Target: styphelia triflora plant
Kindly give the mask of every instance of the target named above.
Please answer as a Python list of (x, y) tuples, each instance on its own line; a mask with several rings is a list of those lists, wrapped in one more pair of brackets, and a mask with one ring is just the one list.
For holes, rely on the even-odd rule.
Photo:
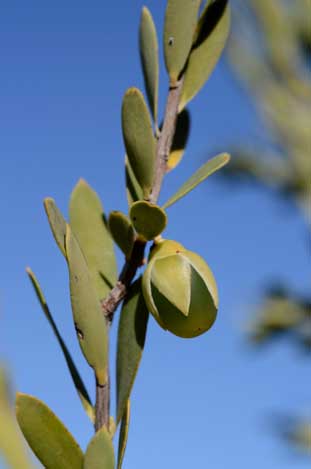
[[(94, 372), (96, 380), (96, 401), (93, 405), (85, 386), (54, 321), (37, 279), (31, 269), (27, 271), (43, 310), (61, 348), (78, 395), (88, 416), (94, 424), (95, 434), (84, 453), (58, 418), (42, 401), (25, 394), (17, 394), (16, 411), (18, 423), (30, 447), (47, 469), (108, 469), (121, 468), (127, 441), (130, 413), (130, 395), (143, 351), (149, 312), (162, 328), (180, 337), (191, 338), (206, 332), (214, 323), (218, 306), (217, 286), (212, 271), (202, 258), (176, 241), (162, 239), (161, 235), (167, 224), (166, 210), (229, 161), (229, 154), (221, 154), (205, 163), (161, 208), (157, 203), (163, 178), (178, 165), (184, 152), (189, 131), (189, 116), (186, 106), (196, 95), (208, 79), (222, 52), (229, 32), (230, 15), (228, 1), (224, 0), (207, 1), (204, 6), (200, 0), (168, 0), (166, 9), (163, 40), (165, 62), (169, 80), (168, 96), (162, 124), (158, 120), (158, 100), (159, 70), (157, 33), (151, 14), (147, 8), (143, 8), (140, 22), (139, 41), (141, 61), (150, 113), (142, 92), (134, 87), (127, 90), (122, 103), (122, 128), (126, 154), (125, 161), (126, 187), (129, 209), (129, 216), (114, 210), (106, 221), (101, 203), (96, 193), (84, 180), (80, 180), (71, 194), (68, 224), (52, 199), (45, 199), (44, 206), (54, 238), (68, 265), (70, 293), (74, 326), (83, 355)], [(122, 304), (119, 322), (117, 350), (117, 403), (116, 420), (110, 416), (109, 332), (117, 307)], [(121, 249), (126, 259), (123, 268), (118, 276), (114, 248), (114, 243)], [(120, 423), (120, 427), (117, 459), (114, 454), (113, 438)], [(147, 261), (144, 253), (151, 242)], [(140, 274), (139, 269), (147, 263), (144, 273)]]

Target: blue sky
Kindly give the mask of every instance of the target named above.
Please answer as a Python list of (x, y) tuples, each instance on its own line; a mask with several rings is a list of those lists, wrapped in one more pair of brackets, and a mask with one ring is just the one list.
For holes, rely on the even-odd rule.
[[(25, 267), (30, 265), (39, 278), (54, 316), (92, 392), (93, 378), (91, 371), (83, 361), (74, 333), (71, 317), (66, 266), (52, 239), (42, 206), (43, 197), (52, 196), (66, 215), (70, 192), (80, 177), (85, 178), (101, 196), (106, 212), (115, 209), (127, 211), (123, 173), (124, 150), (120, 122), (120, 110), (123, 93), (130, 86), (143, 87), (137, 47), (137, 32), (142, 1), (134, 0), (115, 2), (70, 0), (51, 2), (2, 0), (0, 22), (0, 206), (1, 214), (0, 355), (11, 368), (16, 388), (44, 400), (64, 422), (84, 449), (92, 434), (92, 429), (81, 409), (59, 349), (41, 311), (25, 273)], [(307, 411), (310, 401), (307, 386), (303, 385), (308, 365), (308, 360), (284, 341), (259, 352), (246, 347), (244, 326), (251, 315), (251, 305), (260, 298), (261, 289), (272, 279), (281, 278), (302, 292), (306, 291), (309, 262), (306, 256), (306, 236), (304, 222), (282, 202), (254, 188), (236, 190), (213, 177), (175, 206), (168, 209), (169, 223), (165, 236), (179, 241), (205, 258), (214, 272), (219, 285), (220, 307), (217, 322), (210, 332), (197, 339), (183, 340), (163, 332), (151, 318), (145, 352), (132, 397), (132, 421), (124, 469), (157, 468), (270, 469), (307, 468), (307, 461), (294, 455), (275, 436), (270, 426), (270, 415), (283, 411), (291, 413)], [(166, 178), (161, 198), (162, 202), (207, 158), (219, 151), (228, 151), (232, 143), (255, 140), (262, 131), (251, 104), (222, 61), (205, 88), (190, 106), (192, 117), (192, 132), (185, 158), (178, 170)], [(151, 9), (160, 32), (166, 1), (151, 0), (145, 3)], [(162, 65), (160, 99), (162, 112), (168, 80)], [(112, 333), (112, 361), (114, 357), (116, 321)]]

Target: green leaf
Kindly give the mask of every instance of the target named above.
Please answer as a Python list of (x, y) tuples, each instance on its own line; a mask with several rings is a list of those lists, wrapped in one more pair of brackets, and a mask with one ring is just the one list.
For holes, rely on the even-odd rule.
[(143, 7), (141, 16), (139, 36), (140, 54), (146, 89), (148, 99), (155, 123), (157, 124), (158, 104), (159, 69), (158, 56), (158, 42), (156, 28), (151, 14), (147, 7)]
[(16, 414), (19, 426), (31, 448), (46, 469), (81, 469), (83, 462), (83, 454), (76, 441), (56, 415), (41, 401), (29, 395), (18, 393), (16, 401)]
[(129, 161), (139, 185), (142, 187), (144, 196), (148, 197), (153, 183), (155, 166), (156, 150), (156, 141), (153, 134), (152, 125), (148, 109), (142, 94), (137, 88), (129, 88), (123, 98), (122, 109), (122, 127), (125, 146)]
[(131, 254), (134, 242), (135, 236), (134, 230), (131, 222), (126, 215), (119, 211), (112, 211), (109, 216), (108, 223), (109, 228), (112, 236), (114, 240), (119, 247), (125, 255), (128, 260)]
[(121, 312), (118, 331), (117, 354), (117, 424), (119, 423), (125, 411), (138, 369), (140, 363), (145, 342), (148, 319), (149, 315), (141, 290), (141, 277), (130, 286), (129, 294), (123, 304)]
[(190, 52), (198, 19), (198, 13), (201, 2), (201, 0), (168, 0), (166, 10), (164, 30), (164, 51), (166, 67), (170, 77), (171, 84), (175, 84), (184, 68)]
[(93, 437), (90, 442), (88, 446), (85, 454), (84, 459), (83, 469), (115, 469), (115, 461), (114, 450), (111, 438), (105, 426), (103, 426)]
[(68, 258), (68, 262), (70, 283), (70, 293), (73, 316), (77, 335), (81, 349), (88, 363), (94, 369), (99, 384), (104, 385), (107, 380), (107, 353), (108, 343), (106, 322), (102, 312), (93, 282), (84, 257), (78, 243), (75, 238), (69, 226), (67, 224), (66, 245), (66, 250)]
[(143, 192), (141, 187), (138, 183), (132, 168), (130, 164), (127, 156), (126, 155), (125, 161), (125, 165), (126, 185), (126, 189), (127, 195), (128, 205), (131, 206), (133, 202), (144, 199), (143, 198)]
[(230, 157), (227, 153), (223, 153), (213, 158), (206, 163), (197, 170), (181, 187), (164, 205), (163, 208), (167, 208), (175, 203), (187, 194), (208, 177), (229, 162)]
[(112, 238), (103, 217), (103, 207), (97, 194), (85, 181), (81, 179), (76, 186), (71, 194), (69, 210), (70, 225), (86, 259), (92, 278), (96, 288), (98, 297), (101, 299), (105, 298), (117, 280), (117, 268)]
[(179, 109), (183, 109), (188, 102), (198, 93), (210, 76), (220, 57), (225, 45), (229, 33), (230, 25), (230, 9), (228, 0), (217, 0), (207, 5), (200, 18), (194, 44), (191, 51), (185, 74)]
[(130, 211), (130, 217), (134, 227), (138, 234), (146, 240), (151, 240), (158, 236), (165, 229), (167, 222), (167, 218), (165, 212), (158, 206), (146, 201), (137, 201), (131, 206)]
[[(155, 260), (151, 273), (151, 282), (163, 296), (167, 298), (184, 316), (188, 316), (191, 297), (191, 268), (189, 263), (185, 257), (175, 254), (170, 256), (165, 257)], [(174, 279), (173, 283), (170, 279)]]
[(66, 222), (63, 216), (52, 198), (46, 198), (44, 201), (44, 206), (53, 235), (56, 242), (61, 251), (66, 259), (65, 243), (66, 227)]
[(34, 289), (40, 304), (45, 315), (53, 331), (64, 356), (67, 365), (72, 379), (77, 392), (83, 406), (90, 420), (94, 423), (94, 409), (91, 403), (91, 401), (85, 386), (77, 368), (65, 343), (61, 335), (53, 318), (43, 293), (39, 283), (35, 275), (29, 267), (26, 270)]
[(13, 411), (11, 407), (7, 378), (3, 369), (0, 367), (0, 456), (2, 456), (11, 469), (29, 469), (33, 468), (28, 457), (25, 446), (20, 434)]
[(168, 159), (167, 166), (167, 170), (169, 171), (175, 168), (180, 162), (183, 156), (187, 143), (190, 131), (190, 113), (185, 109), (178, 115), (177, 122), (175, 132), (171, 149)]
[(126, 446), (127, 444), (129, 427), (130, 417), (130, 400), (128, 400), (127, 403), (121, 423), (119, 439), (118, 452), (118, 458), (117, 469), (121, 469), (125, 453)]

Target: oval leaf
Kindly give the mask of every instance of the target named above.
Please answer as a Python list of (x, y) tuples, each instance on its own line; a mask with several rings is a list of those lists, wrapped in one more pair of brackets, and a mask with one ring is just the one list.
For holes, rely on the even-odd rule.
[[(156, 287), (159, 292), (171, 302), (183, 315), (188, 316), (191, 297), (191, 268), (189, 263), (186, 258), (178, 254), (176, 254), (165, 257), (155, 260), (151, 273), (151, 279), (152, 285)], [(170, 281), (171, 278), (174, 281)]]
[(91, 401), (85, 386), (77, 368), (65, 343), (59, 331), (48, 306), (45, 297), (38, 281), (35, 275), (29, 267), (26, 270), (34, 289), (40, 304), (45, 315), (53, 331), (64, 356), (67, 365), (72, 379), (77, 392), (83, 406), (87, 414), (92, 422), (94, 422), (94, 409), (91, 403)]
[(198, 19), (198, 13), (201, 2), (201, 0), (168, 0), (166, 10), (164, 30), (164, 51), (166, 67), (170, 77), (171, 84), (175, 84), (184, 68), (190, 52)]
[(95, 435), (91, 440), (88, 446), (85, 454), (84, 459), (83, 469), (115, 469), (115, 461), (114, 450), (112, 442), (110, 435), (105, 426), (103, 426)]
[(103, 217), (103, 207), (97, 194), (85, 181), (81, 179), (73, 190), (70, 200), (69, 211), (70, 225), (86, 259), (91, 276), (96, 288), (97, 294), (100, 299), (105, 298), (117, 280), (117, 268), (112, 239)]
[(114, 240), (119, 247), (125, 255), (127, 259), (131, 256), (132, 248), (134, 243), (135, 235), (133, 227), (131, 222), (126, 215), (119, 211), (114, 211), (109, 214), (108, 224), (111, 234)]
[(130, 287), (129, 294), (123, 304), (121, 312), (118, 330), (117, 355), (117, 424), (119, 423), (125, 411), (139, 366), (141, 359), (145, 341), (148, 319), (149, 315), (141, 290), (141, 277)]
[(174, 169), (180, 162), (183, 156), (187, 143), (190, 131), (190, 113), (185, 109), (178, 115), (175, 132), (171, 149), (168, 159), (167, 166), (167, 171)]
[(122, 108), (122, 123), (123, 137), (129, 161), (138, 182), (142, 188), (144, 196), (148, 196), (152, 186), (154, 176), (154, 172), (156, 153), (156, 142), (153, 133), (150, 116), (142, 93), (136, 88), (130, 88), (126, 93), (123, 99)]
[(83, 353), (88, 363), (94, 369), (99, 384), (104, 385), (107, 380), (107, 349), (108, 345), (107, 340), (107, 329), (106, 324), (89, 270), (81, 250), (69, 226), (67, 226), (66, 243), (66, 249), (68, 261), (70, 284), (70, 292), (72, 309), (75, 326), (80, 346)]
[(208, 79), (217, 63), (223, 50), (229, 33), (230, 25), (230, 8), (227, 0), (217, 0), (208, 5), (203, 12), (199, 21), (198, 27), (194, 44), (191, 51), (185, 74), (179, 109), (183, 109), (188, 102), (198, 93)]
[(0, 369), (0, 457), (2, 456), (11, 469), (29, 469), (33, 468), (27, 455), (26, 448), (17, 425), (16, 420), (11, 407), (8, 385), (4, 370)]
[(142, 200), (143, 198), (143, 193), (142, 189), (137, 180), (132, 168), (130, 164), (127, 156), (126, 155), (125, 162), (125, 166), (126, 184), (126, 188), (128, 204), (130, 207), (135, 201)]
[(29, 395), (18, 393), (16, 401), (16, 414), (19, 425), (29, 445), (46, 469), (81, 469), (83, 462), (83, 453), (73, 437), (54, 413), (41, 401)]
[(125, 453), (128, 437), (129, 426), (130, 420), (130, 400), (128, 400), (127, 403), (121, 423), (119, 439), (118, 450), (118, 456), (117, 469), (121, 469)]
[(187, 194), (208, 177), (229, 162), (230, 157), (227, 153), (223, 153), (213, 158), (206, 163), (197, 170), (182, 186), (164, 205), (163, 208), (167, 208), (175, 203)]
[(130, 217), (134, 227), (138, 234), (146, 240), (151, 240), (158, 236), (165, 229), (167, 222), (167, 218), (165, 212), (158, 206), (145, 201), (139, 201), (134, 203), (131, 207), (130, 212)]
[(139, 34), (139, 41), (141, 62), (143, 71), (146, 90), (149, 103), (155, 123), (157, 123), (158, 105), (159, 68), (158, 57), (158, 43), (156, 30), (152, 16), (148, 8), (144, 7), (142, 10)]
[(44, 206), (53, 235), (56, 242), (61, 251), (66, 259), (65, 243), (66, 229), (66, 222), (63, 216), (52, 198), (46, 198), (44, 201)]

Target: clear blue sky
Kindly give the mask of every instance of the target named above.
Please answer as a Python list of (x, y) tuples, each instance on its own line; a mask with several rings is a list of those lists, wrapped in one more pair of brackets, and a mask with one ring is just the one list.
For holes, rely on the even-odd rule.
[[(93, 387), (92, 373), (82, 359), (72, 326), (66, 266), (52, 239), (42, 206), (44, 196), (52, 196), (66, 215), (70, 191), (80, 177), (84, 177), (99, 193), (107, 210), (127, 208), (123, 183), (123, 146), (120, 123), (120, 110), (123, 93), (130, 86), (143, 87), (137, 47), (137, 32), (142, 1), (126, 0), (119, 2), (68, 0), (51, 2), (2, 0), (0, 22), (0, 211), (1, 215), (0, 354), (11, 367), (16, 388), (44, 400), (61, 418), (84, 449), (92, 434), (92, 428), (80, 407), (60, 351), (41, 311), (25, 273), (25, 266), (30, 265), (39, 278), (54, 316), (92, 391)], [(124, 469), (190, 468), (203, 469), (268, 469), (307, 468), (306, 460), (294, 457), (272, 432), (269, 417), (276, 412), (305, 412), (309, 403), (309, 390), (304, 383), (309, 361), (284, 342), (276, 344), (261, 352), (251, 351), (246, 345), (243, 329), (251, 314), (250, 305), (260, 298), (261, 289), (271, 279), (280, 278), (291, 283), (300, 291), (306, 291), (309, 262), (306, 256), (306, 235), (303, 223), (294, 211), (288, 211), (286, 205), (255, 189), (234, 190), (212, 178), (176, 206), (168, 209), (169, 226), (165, 234), (204, 256), (216, 275), (220, 293), (220, 306), (218, 320), (210, 332), (195, 340), (182, 340), (162, 331), (151, 318), (146, 348), (132, 398), (132, 421)], [(232, 143), (252, 139), (261, 132), (252, 107), (222, 61), (205, 88), (190, 106), (193, 126), (187, 153), (179, 170), (167, 178), (163, 191), (163, 201), (208, 157), (214, 156), (216, 150), (227, 151)], [(161, 31), (165, 0), (150, 0), (146, 3), (153, 13), (157, 26)], [(161, 80), (161, 100), (162, 110), (168, 80), (162, 67)], [(115, 348), (115, 322), (112, 344)]]

